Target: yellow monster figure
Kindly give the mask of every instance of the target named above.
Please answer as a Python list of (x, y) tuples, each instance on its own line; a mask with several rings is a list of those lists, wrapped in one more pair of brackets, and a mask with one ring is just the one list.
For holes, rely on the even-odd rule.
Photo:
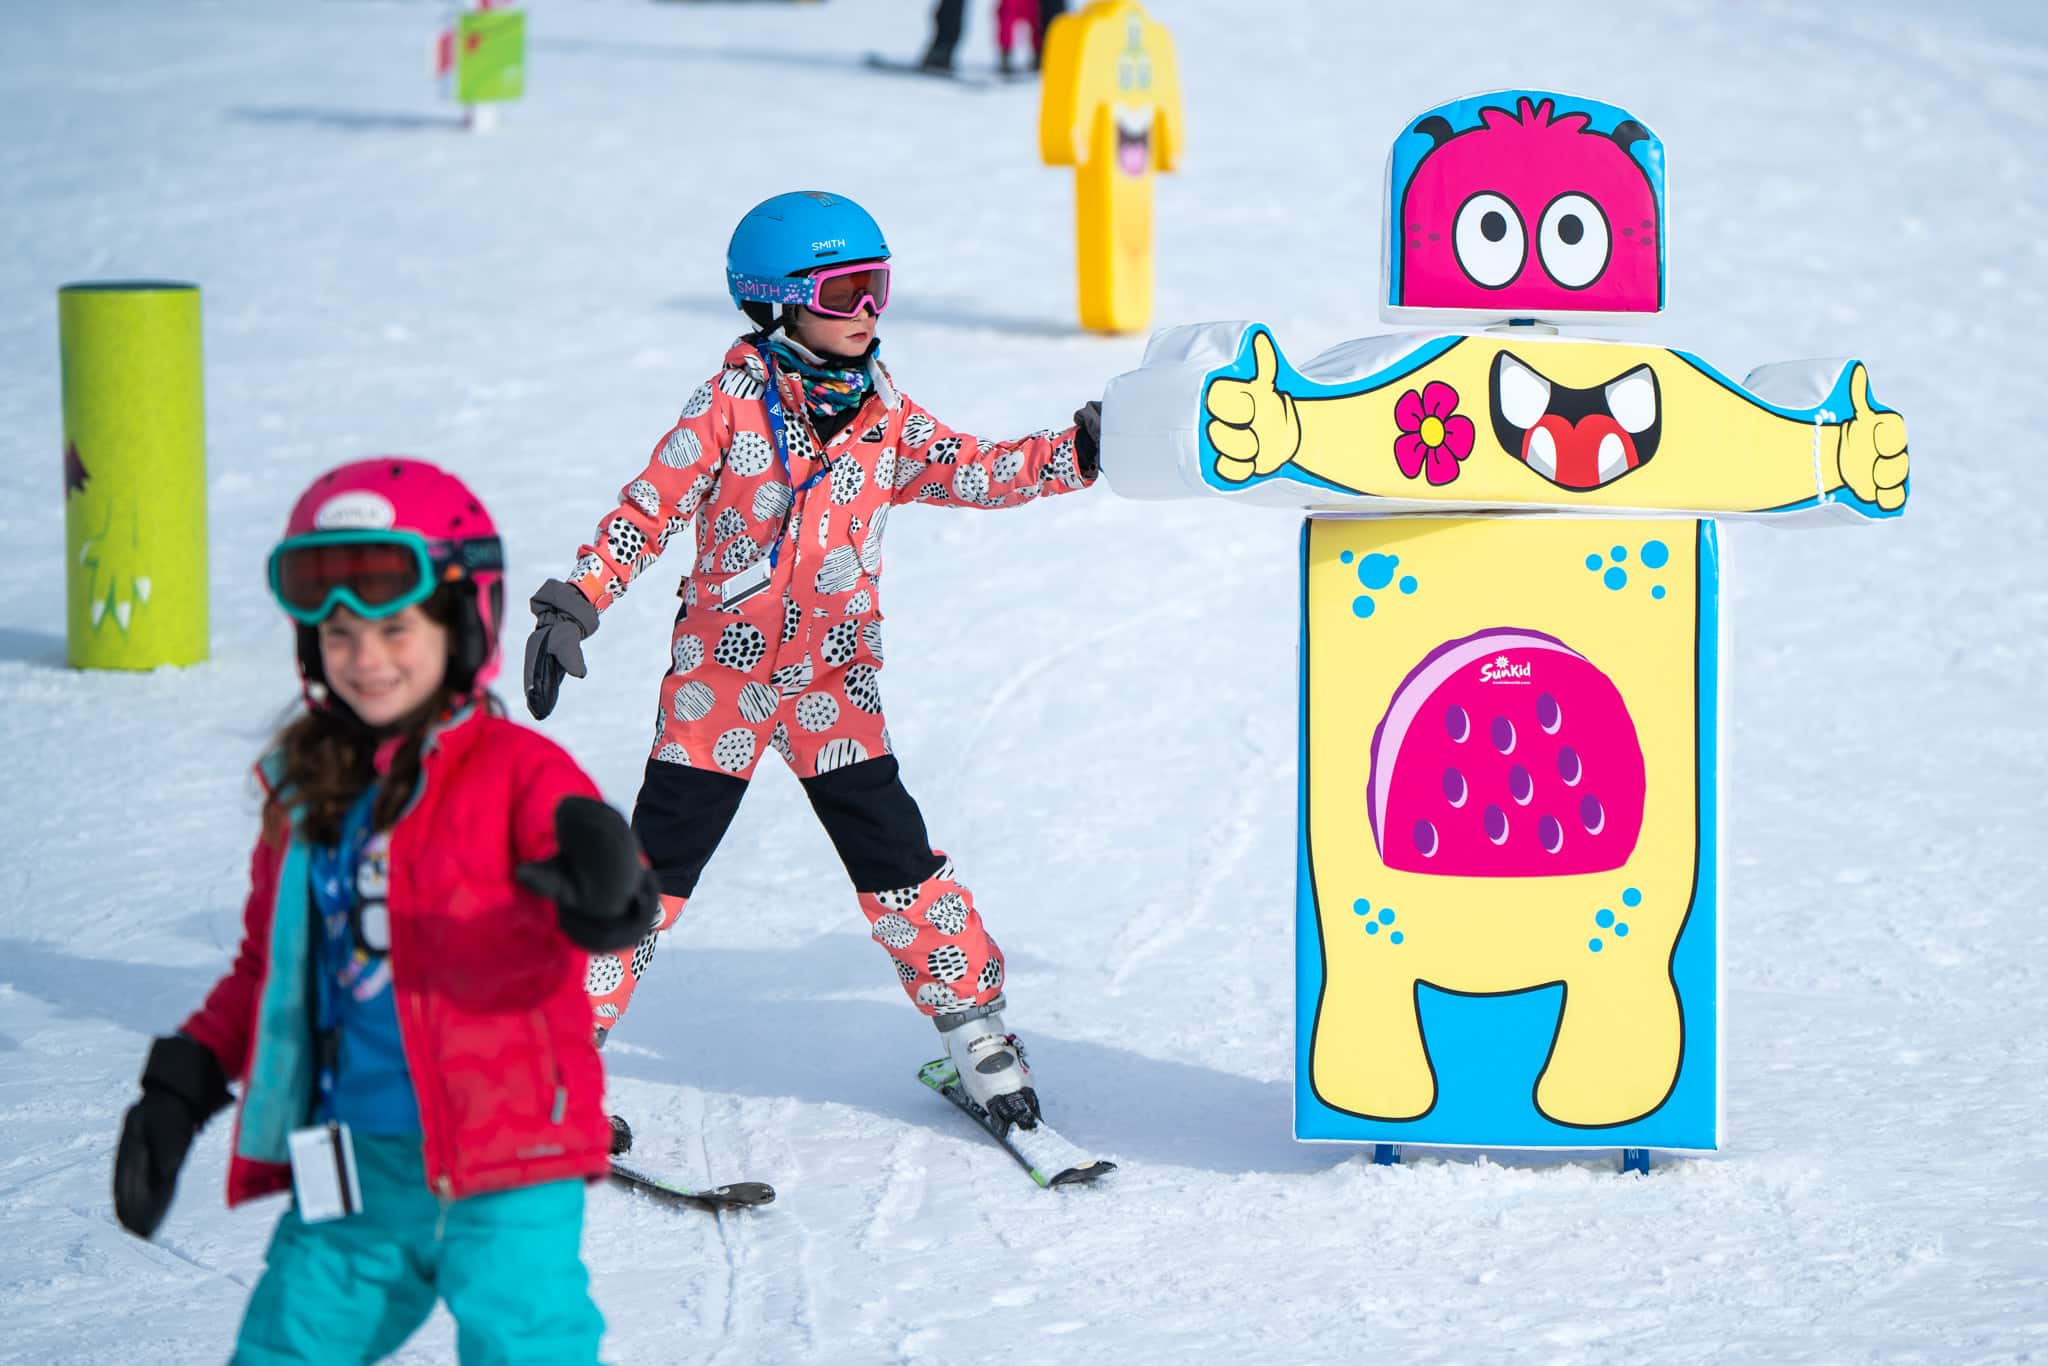
[[(1718, 623), (1716, 542), (1711, 521), (1418, 517), (1363, 522), (1312, 518), (1305, 547), (1304, 835), (1325, 976), (1308, 1055), (1314, 1095), (1332, 1109), (1371, 1120), (1410, 1121), (1431, 1114), (1439, 1094), (1418, 986), (1475, 998), (1563, 986), (1557, 1030), (1534, 1087), (1535, 1112), (1561, 1126), (1605, 1129), (1655, 1113), (1672, 1092), (1685, 1046), (1673, 953), (1695, 907), (1710, 897)], [(1330, 374), (1345, 360), (1370, 374), (1320, 382), (1288, 365), (1263, 327), (1244, 328), (1233, 364), (1206, 380), (1204, 479), (1218, 489), (1291, 481), (1308, 500), (1346, 506), (1776, 514), (1826, 507), (1861, 518), (1896, 515), (1907, 498), (1906, 420), (1874, 402), (1860, 362), (1766, 366), (1740, 385), (1682, 351), (1522, 333), (1388, 338), (1381, 353), (1318, 359), (1306, 371)]]
[(1076, 166), (1076, 247), (1081, 323), (1091, 331), (1124, 332), (1146, 328), (1152, 313), (1152, 173), (1174, 171), (1181, 155), (1182, 115), (1176, 62), (1170, 36), (1132, 0), (1095, 0), (1083, 10), (1057, 18), (1048, 33), (1043, 58), (1039, 148), (1045, 164)]

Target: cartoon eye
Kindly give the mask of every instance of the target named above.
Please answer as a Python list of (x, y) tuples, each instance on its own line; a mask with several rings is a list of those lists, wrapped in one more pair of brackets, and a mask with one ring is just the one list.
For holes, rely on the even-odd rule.
[(1128, 93), (1133, 87), (1136, 77), (1134, 64), (1127, 57), (1118, 61), (1118, 77), (1120, 89)]
[(1513, 205), (1498, 193), (1482, 192), (1471, 197), (1459, 208), (1454, 227), (1454, 247), (1459, 266), (1474, 283), (1486, 288), (1501, 288), (1519, 276), (1526, 258), (1526, 233), (1522, 220)]
[(1545, 210), (1539, 229), (1539, 257), (1546, 272), (1559, 286), (1578, 290), (1589, 286), (1603, 274), (1610, 255), (1610, 236), (1607, 221), (1599, 206), (1584, 194), (1568, 193), (1555, 198)]
[(1149, 58), (1141, 57), (1136, 64), (1138, 88), (1142, 91), (1150, 90), (1152, 81), (1152, 68)]

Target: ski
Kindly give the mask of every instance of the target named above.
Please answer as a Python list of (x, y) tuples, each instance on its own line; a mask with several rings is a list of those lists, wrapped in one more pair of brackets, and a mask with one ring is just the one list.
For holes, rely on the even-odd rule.
[(766, 1205), (775, 1199), (774, 1187), (762, 1182), (737, 1182), (711, 1187), (696, 1187), (683, 1184), (615, 1156), (610, 1162), (610, 1177), (616, 1184), (668, 1201), (693, 1204), (711, 1208), (746, 1208)]
[(998, 1130), (985, 1111), (960, 1087), (957, 1069), (949, 1057), (926, 1063), (919, 1071), (919, 1080), (968, 1115), (978, 1126), (1012, 1155), (1042, 1188), (1089, 1183), (1116, 1171), (1115, 1163), (1094, 1157), (1069, 1141), (1042, 1120), (1031, 1130), (1013, 1125), (1007, 1134)]
[(949, 81), (967, 89), (986, 89), (993, 83), (990, 74), (977, 71), (963, 71), (952, 68), (928, 67), (917, 61), (893, 58), (877, 52), (869, 52), (863, 57), (866, 69), (889, 74), (918, 76)]

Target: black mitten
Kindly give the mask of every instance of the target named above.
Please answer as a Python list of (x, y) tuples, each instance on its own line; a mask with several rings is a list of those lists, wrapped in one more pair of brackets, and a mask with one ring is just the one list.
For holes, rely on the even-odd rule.
[(599, 619), (598, 611), (575, 586), (550, 578), (529, 601), (537, 623), (526, 645), (524, 679), (527, 706), (535, 719), (544, 719), (554, 708), (563, 674), (585, 677), (587, 672), (580, 644), (597, 630)]
[(1091, 400), (1075, 412), (1075, 451), (1080, 470), (1086, 476), (1093, 479), (1099, 471), (1100, 459), (1101, 402)]
[(559, 802), (553, 819), (559, 852), (549, 859), (521, 864), (514, 873), (522, 886), (555, 902), (562, 930), (576, 945), (595, 952), (616, 950), (637, 942), (653, 927), (660, 910), (658, 881), (642, 860), (640, 847), (624, 817), (604, 802), (572, 795)]
[(126, 1111), (114, 1167), (113, 1190), (117, 1219), (131, 1232), (146, 1239), (153, 1235), (172, 1201), (179, 1172), (193, 1138), (211, 1116), (230, 1102), (223, 1071), (211, 1050), (189, 1038), (179, 1035), (155, 1040), (141, 1079), (142, 1097)]

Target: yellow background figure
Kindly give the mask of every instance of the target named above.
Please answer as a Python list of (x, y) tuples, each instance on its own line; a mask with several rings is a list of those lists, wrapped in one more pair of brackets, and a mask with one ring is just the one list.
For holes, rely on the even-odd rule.
[(1040, 118), (1040, 149), (1045, 164), (1076, 166), (1076, 248), (1080, 318), (1085, 329), (1103, 332), (1127, 332), (1147, 328), (1152, 314), (1152, 183), (1154, 172), (1174, 171), (1180, 158), (1182, 115), (1177, 68), (1170, 36), (1132, 0), (1095, 0), (1083, 10), (1056, 18), (1046, 38)]

